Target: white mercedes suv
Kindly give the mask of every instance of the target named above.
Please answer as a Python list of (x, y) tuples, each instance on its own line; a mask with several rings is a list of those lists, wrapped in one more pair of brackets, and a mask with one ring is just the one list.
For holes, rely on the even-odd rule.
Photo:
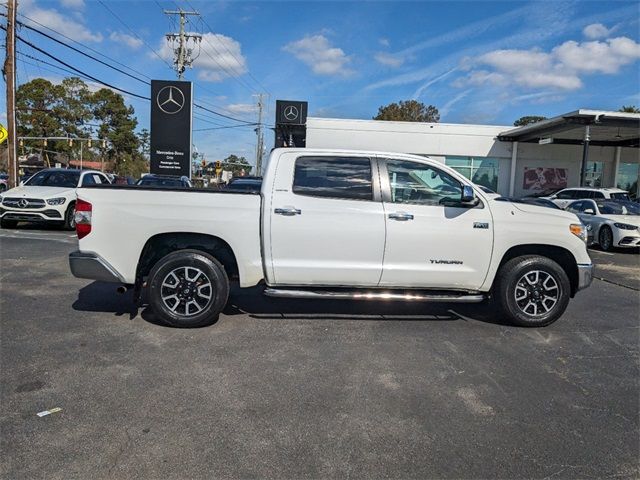
[(5, 228), (15, 228), (19, 222), (36, 222), (62, 225), (67, 229), (71, 230), (75, 229), (75, 219), (76, 187), (83, 186), (110, 183), (106, 175), (101, 172), (92, 170), (77, 170), (52, 168), (43, 170), (35, 174), (18, 187), (3, 192), (0, 198), (0, 227)]

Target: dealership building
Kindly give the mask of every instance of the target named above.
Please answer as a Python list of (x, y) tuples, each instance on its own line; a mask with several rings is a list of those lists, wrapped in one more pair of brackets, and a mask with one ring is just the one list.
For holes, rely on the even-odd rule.
[(306, 148), (336, 148), (399, 152), (428, 156), (457, 170), (475, 182), (493, 189), (502, 195), (519, 196), (540, 193), (564, 187), (584, 185), (603, 187), (619, 187), (636, 193), (640, 174), (640, 114), (590, 110), (579, 110), (522, 127), (460, 124), (403, 122), (308, 117), (306, 121)]

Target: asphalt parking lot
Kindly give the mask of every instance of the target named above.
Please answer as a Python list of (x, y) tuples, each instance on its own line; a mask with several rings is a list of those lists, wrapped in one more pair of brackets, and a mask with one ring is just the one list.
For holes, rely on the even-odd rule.
[[(53, 230), (24, 229), (0, 231), (1, 474), (3, 478), (155, 478), (639, 478), (639, 368), (640, 254), (591, 252), (598, 269), (592, 287), (574, 298), (563, 318), (545, 329), (520, 329), (496, 323), (488, 307), (278, 300), (261, 297), (259, 290), (235, 291), (223, 316), (210, 328), (183, 330), (161, 326), (148, 311), (133, 309), (129, 294), (118, 295), (113, 285), (75, 279), (68, 271), (67, 254), (77, 246), (73, 233)], [(62, 411), (40, 418), (35, 413), (57, 407)]]

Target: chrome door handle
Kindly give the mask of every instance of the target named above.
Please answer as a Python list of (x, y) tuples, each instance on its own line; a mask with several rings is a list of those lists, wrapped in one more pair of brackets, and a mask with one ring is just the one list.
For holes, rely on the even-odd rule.
[(287, 216), (301, 215), (301, 211), (300, 209), (292, 208), (275, 208), (273, 213), (277, 214)]
[(398, 212), (394, 213), (390, 213), (387, 218), (393, 219), (399, 221), (404, 221), (413, 220), (414, 216), (411, 214), (403, 212)]

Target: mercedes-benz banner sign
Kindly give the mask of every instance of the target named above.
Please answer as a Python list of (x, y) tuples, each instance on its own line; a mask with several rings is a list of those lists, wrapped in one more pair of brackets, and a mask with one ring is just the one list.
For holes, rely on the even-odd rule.
[(184, 81), (169, 81), (151, 80), (151, 121), (150, 144), (150, 172), (156, 174), (191, 177), (192, 83)]

